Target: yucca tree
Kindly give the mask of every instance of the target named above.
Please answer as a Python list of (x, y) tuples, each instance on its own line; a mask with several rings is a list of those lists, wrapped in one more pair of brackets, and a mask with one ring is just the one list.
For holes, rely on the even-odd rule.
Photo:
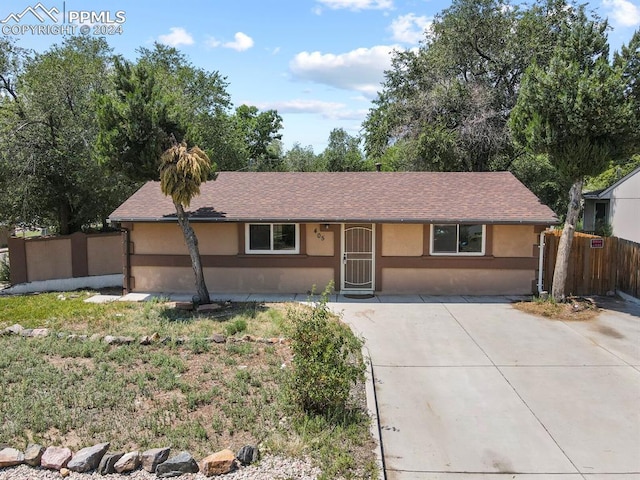
[(209, 303), (209, 293), (205, 282), (198, 244), (198, 240), (185, 212), (185, 208), (189, 207), (191, 200), (200, 193), (200, 185), (209, 179), (212, 169), (211, 162), (206, 153), (196, 146), (187, 149), (187, 142), (177, 143), (173, 138), (173, 145), (162, 154), (160, 161), (160, 181), (161, 191), (166, 195), (171, 197), (175, 207), (179, 224), (182, 230), (189, 252), (194, 272), (198, 297), (201, 304)]

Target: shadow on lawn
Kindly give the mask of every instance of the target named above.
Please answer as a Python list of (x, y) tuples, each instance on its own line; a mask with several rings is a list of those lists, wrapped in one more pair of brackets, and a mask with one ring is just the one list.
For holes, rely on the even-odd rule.
[(182, 309), (167, 305), (161, 308), (159, 313), (161, 318), (168, 321), (177, 322), (189, 322), (197, 320), (208, 319), (219, 322), (223, 322), (238, 317), (242, 317), (246, 319), (255, 319), (260, 313), (268, 310), (268, 308), (264, 303), (256, 302), (240, 302), (236, 303), (228, 302), (218, 303), (220, 309), (199, 312), (196, 310), (190, 310)]

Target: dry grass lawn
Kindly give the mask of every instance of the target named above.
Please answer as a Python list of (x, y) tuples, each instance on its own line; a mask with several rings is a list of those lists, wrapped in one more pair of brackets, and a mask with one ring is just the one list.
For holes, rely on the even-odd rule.
[(595, 303), (587, 299), (569, 297), (566, 302), (555, 302), (549, 299), (545, 300), (535, 298), (531, 301), (517, 302), (513, 304), (514, 308), (530, 314), (555, 320), (566, 321), (590, 321), (598, 317), (600, 311)]

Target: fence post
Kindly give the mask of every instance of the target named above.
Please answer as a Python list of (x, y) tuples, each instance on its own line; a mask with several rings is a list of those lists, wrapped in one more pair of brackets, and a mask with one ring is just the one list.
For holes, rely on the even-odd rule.
[(9, 237), (8, 241), (10, 268), (10, 280), (12, 285), (28, 282), (27, 262), (26, 253), (26, 242), (23, 238), (13, 237)]
[(84, 277), (88, 276), (88, 263), (87, 240), (87, 235), (81, 232), (75, 232), (69, 236), (71, 243), (71, 253), (72, 273), (72, 277), (76, 278), (79, 277)]

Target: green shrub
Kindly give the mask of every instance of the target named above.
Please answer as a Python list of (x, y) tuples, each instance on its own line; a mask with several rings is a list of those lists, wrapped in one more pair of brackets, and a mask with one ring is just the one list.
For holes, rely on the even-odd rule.
[(291, 348), (294, 355), (288, 385), (288, 396), (293, 403), (299, 406), (307, 413), (324, 414), (346, 409), (351, 389), (356, 383), (364, 379), (365, 368), (361, 355), (362, 341), (354, 336), (350, 329), (330, 312), (327, 306), (327, 291), (321, 300), (310, 308), (292, 307), (288, 313), (291, 324)]
[(241, 333), (247, 330), (247, 321), (242, 318), (238, 318), (231, 321), (224, 326), (224, 331), (227, 336), (232, 336), (237, 333)]

